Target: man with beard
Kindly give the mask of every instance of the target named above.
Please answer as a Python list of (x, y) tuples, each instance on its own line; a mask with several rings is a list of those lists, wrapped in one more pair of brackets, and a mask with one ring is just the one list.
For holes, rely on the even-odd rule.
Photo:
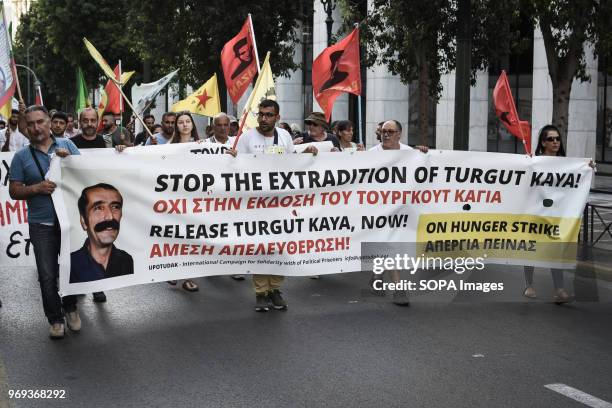
[(112, 112), (104, 112), (102, 118), (102, 122), (104, 134), (102, 135), (107, 147), (116, 147), (121, 145), (128, 146), (132, 146), (132, 139), (131, 135), (127, 129), (122, 127), (117, 126), (115, 116)]
[[(144, 130), (137, 134), (134, 143), (135, 146), (143, 145), (145, 144), (148, 137), (149, 137), (149, 133), (145, 130)], [(153, 133), (153, 128), (155, 124), (155, 117), (151, 114), (148, 114), (144, 115), (143, 120), (145, 124), (151, 133)]]
[(79, 121), (81, 132), (82, 133), (70, 139), (79, 149), (98, 148), (106, 148), (106, 144), (102, 136), (96, 134), (96, 132), (98, 121), (98, 114), (96, 110), (92, 108), (86, 108), (79, 114)]
[[(259, 110), (257, 116), (258, 126), (241, 135), (236, 146), (236, 150), (231, 149), (226, 152), (234, 156), (238, 153), (258, 154), (259, 158), (263, 155), (290, 154), (296, 153), (291, 135), (285, 129), (275, 127), (280, 118), (280, 109), (278, 103), (273, 100), (265, 99), (259, 105)], [(254, 309), (257, 312), (268, 312), (270, 303), (275, 310), (287, 310), (287, 304), (281, 295), (280, 288), (285, 276), (273, 275), (253, 274), (253, 285), (256, 297), (256, 301)], [(318, 154), (315, 146), (309, 146), (302, 153)]]
[(81, 330), (81, 321), (77, 309), (77, 300), (75, 296), (60, 297), (58, 293), (59, 268), (58, 259), (61, 242), (60, 228), (51, 196), (56, 187), (55, 183), (46, 179), (45, 175), (49, 168), (52, 154), (62, 157), (72, 154), (80, 154), (78, 149), (69, 139), (52, 137), (50, 130), (50, 118), (45, 106), (34, 105), (25, 110), (24, 120), (25, 124), (24, 131), (29, 137), (30, 145), (21, 149), (15, 154), (11, 163), (9, 193), (13, 200), (26, 200), (28, 209), (29, 236), (34, 252), (45, 314), (51, 327), (49, 332), (50, 338), (59, 339), (64, 337), (64, 314), (69, 328), (76, 332)]
[(162, 115), (161, 132), (157, 133), (154, 133), (153, 138), (149, 137), (144, 145), (149, 145), (164, 144), (168, 142), (173, 136), (176, 119), (176, 112), (167, 112)]
[(81, 227), (86, 231), (88, 236), (81, 249), (71, 253), (71, 260), (70, 283), (87, 282), (119, 276), (129, 275), (134, 273), (133, 259), (128, 253), (115, 247), (114, 243), (119, 233), (122, 214), (123, 199), (120, 193), (114, 186), (102, 183), (84, 188), (78, 201)]
[(4, 129), (0, 130), (0, 147), (2, 151), (17, 151), (29, 144), (29, 140), (19, 129), (19, 119), (20, 111), (16, 109), (12, 109), (8, 124), (8, 126)]
[(53, 136), (57, 138), (60, 137), (65, 137), (65, 133), (67, 125), (67, 121), (68, 119), (67, 114), (61, 111), (56, 111), (51, 117), (51, 132)]

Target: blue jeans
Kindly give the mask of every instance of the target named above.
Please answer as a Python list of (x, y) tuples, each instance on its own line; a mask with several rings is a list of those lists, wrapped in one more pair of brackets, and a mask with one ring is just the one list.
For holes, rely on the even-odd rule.
[(59, 266), (58, 259), (60, 248), (61, 238), (59, 226), (50, 226), (34, 223), (29, 225), (29, 229), (30, 239), (33, 246), (43, 303), (44, 312), (50, 324), (59, 323), (64, 323), (64, 313), (75, 311), (77, 299), (74, 295), (61, 298), (58, 293)]

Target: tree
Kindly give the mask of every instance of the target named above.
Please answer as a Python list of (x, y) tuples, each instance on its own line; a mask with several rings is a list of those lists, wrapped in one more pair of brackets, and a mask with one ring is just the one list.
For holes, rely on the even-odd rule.
[[(212, 0), (205, 2), (193, 0), (152, 0), (140, 3), (131, 10), (128, 20), (130, 24), (130, 35), (135, 41), (133, 51), (145, 60), (152, 60), (154, 74), (160, 75), (174, 69), (179, 69), (180, 83), (198, 86), (208, 79), (216, 72), (219, 79), (223, 78), (220, 62), (220, 53), (223, 46), (227, 41), (238, 33), (248, 14), (252, 14), (253, 23), (259, 56), (261, 63), (267, 51), (272, 51), (271, 62), (273, 72), (277, 75), (285, 75), (299, 67), (293, 61), (294, 46), (297, 41), (295, 29), (302, 19), (302, 2), (290, 0), (280, 0), (273, 3), (265, 2), (245, 2), (241, 0)], [(223, 100), (226, 94), (223, 81), (219, 80), (220, 90)]]
[(129, 51), (133, 42), (125, 29), (125, 16), (133, 2), (126, 0), (40, 0), (33, 3), (28, 12), (22, 19), (17, 32), (15, 52), (17, 61), (24, 61), (28, 47), (31, 55), (36, 55), (36, 64), (34, 68), (48, 93), (54, 100), (46, 97), (45, 103), (53, 107), (60, 107), (61, 101), (66, 106), (72, 106), (76, 91), (75, 76), (77, 66), (82, 66), (87, 83), (91, 86), (106, 82), (99, 68), (84, 48), (82, 40), (85, 36), (91, 41), (113, 67), (120, 58), (125, 71), (140, 68), (141, 61)]
[[(441, 89), (441, 76), (454, 68), (456, 59), (457, 7), (457, 0), (372, 0), (368, 8), (367, 17), (355, 11), (359, 8), (351, 7), (351, 1), (345, 0), (346, 19), (350, 22), (362, 20), (362, 37), (366, 45), (365, 65), (383, 64), (406, 85), (416, 80), (418, 84), (418, 130), (420, 143), (426, 144), (429, 117), (429, 101), (431, 97), (437, 103)], [(472, 77), (474, 81), (476, 71), (485, 69), (491, 60), (497, 58), (507, 50), (513, 42), (517, 15), (517, 0), (510, 0), (502, 3), (492, 0), (484, 0), (472, 3)]]
[(532, 0), (529, 4), (534, 26), (539, 26), (543, 36), (549, 73), (553, 89), (553, 112), (552, 123), (558, 127), (565, 141), (567, 137), (569, 117), (569, 105), (572, 82), (576, 78), (582, 81), (591, 80), (586, 72), (585, 46), (592, 46), (603, 56), (610, 52), (610, 44), (609, 33), (612, 28), (610, 21), (610, 6), (607, 1), (591, 0)]

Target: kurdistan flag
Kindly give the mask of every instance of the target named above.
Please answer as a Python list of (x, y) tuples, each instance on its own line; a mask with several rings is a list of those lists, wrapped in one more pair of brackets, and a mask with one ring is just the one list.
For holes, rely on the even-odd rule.
[(216, 73), (207, 82), (196, 91), (185, 99), (178, 102), (172, 106), (171, 111), (175, 112), (184, 111), (188, 111), (191, 113), (208, 116), (213, 116), (221, 112), (220, 100)]

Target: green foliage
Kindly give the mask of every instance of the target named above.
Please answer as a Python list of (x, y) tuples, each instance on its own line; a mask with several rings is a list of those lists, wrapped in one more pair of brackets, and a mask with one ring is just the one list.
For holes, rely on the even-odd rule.
[(45, 89), (45, 103), (51, 107), (58, 106), (60, 102), (72, 106), (76, 93), (75, 74), (77, 66), (81, 66), (88, 84), (93, 87), (106, 82), (102, 72), (84, 48), (82, 38), (87, 37), (113, 67), (121, 58), (123, 70), (137, 70), (126, 91), (130, 88), (132, 83), (141, 81), (142, 61), (150, 60), (154, 79), (178, 67), (181, 84), (199, 85), (215, 72), (220, 73), (220, 52), (224, 44), (239, 31), (248, 13), (252, 13), (260, 59), (268, 49), (272, 51), (272, 67), (275, 74), (286, 74), (297, 67), (293, 62), (293, 51), (296, 40), (295, 28), (302, 19), (301, 2), (284, 0), (273, 3), (230, 0), (221, 1), (157, 0), (139, 2), (124, 0), (40, 0), (33, 3), (28, 13), (23, 17), (17, 33), (15, 52), (18, 63), (25, 63), (27, 51), (36, 58), (33, 67)]
[(132, 51), (144, 59), (152, 59), (153, 69), (158, 75), (178, 68), (181, 80), (194, 86), (203, 83), (216, 71), (221, 79), (220, 53), (225, 43), (239, 32), (248, 14), (252, 14), (253, 23), (259, 56), (261, 64), (267, 51), (272, 51), (271, 64), (274, 75), (287, 75), (298, 67), (293, 61), (293, 53), (297, 37), (294, 29), (302, 19), (300, 2), (288, 0), (277, 1), (272, 4), (267, 2), (247, 2), (236, 0), (210, 0), (205, 2), (193, 0), (152, 0), (140, 4), (129, 13), (130, 37), (135, 40)]
[[(367, 44), (363, 61), (366, 65), (383, 64), (405, 84), (418, 79), (421, 70), (425, 69), (428, 74), (430, 95), (437, 100), (440, 90), (440, 77), (455, 68), (457, 25), (457, 0), (372, 0), (366, 16), (360, 11), (357, 2), (349, 0), (341, 0), (346, 22), (361, 21), (363, 43)], [(491, 62), (499, 60), (511, 50), (525, 45), (520, 39), (518, 28), (518, 0), (510, 0), (503, 2), (491, 0), (472, 1), (472, 76), (474, 80), (477, 70), (486, 69)]]
[[(46, 92), (45, 103), (52, 107), (56, 106), (60, 107), (60, 100), (72, 106), (76, 92), (75, 75), (77, 66), (82, 66), (87, 83), (91, 86), (106, 82), (100, 70), (84, 48), (82, 38), (87, 37), (114, 68), (120, 58), (124, 70), (139, 70), (141, 62), (133, 53), (127, 52), (132, 41), (127, 34), (125, 27), (125, 16), (132, 2), (125, 0), (40, 0), (33, 3), (28, 13), (24, 16), (18, 29), (15, 48), (17, 61), (24, 63), (28, 47), (35, 60), (33, 68), (37, 73)], [(55, 96), (55, 101), (52, 100), (51, 96)]]

